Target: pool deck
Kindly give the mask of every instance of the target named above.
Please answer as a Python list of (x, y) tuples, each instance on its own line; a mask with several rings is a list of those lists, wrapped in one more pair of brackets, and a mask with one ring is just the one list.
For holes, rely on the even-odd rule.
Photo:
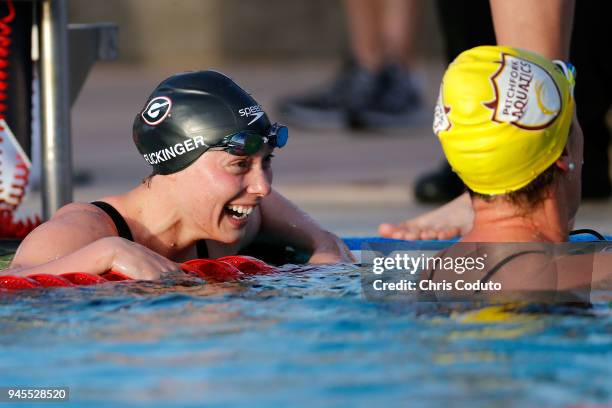
[[(421, 173), (436, 166), (442, 156), (428, 119), (423, 125), (392, 132), (353, 132), (345, 130), (308, 130), (291, 127), (288, 147), (277, 152), (274, 162), (274, 187), (310, 213), (327, 228), (343, 236), (375, 235), (378, 224), (384, 221), (396, 222), (422, 213), (436, 207), (419, 204), (415, 201), (410, 186)], [(72, 110), (72, 127), (74, 168), (92, 173), (93, 182), (75, 189), (75, 200), (88, 201), (129, 189), (150, 172), (148, 166), (139, 156), (131, 140), (132, 119), (143, 104), (146, 97), (159, 81), (172, 72), (194, 67), (169, 68), (152, 70), (131, 65), (115, 64), (102, 64), (95, 66)], [(274, 106), (278, 98), (305, 90), (322, 83), (334, 73), (331, 64), (295, 64), (280, 66), (263, 65), (227, 66), (221, 69), (247, 88), (268, 111), (274, 121), (279, 118)], [(587, 202), (580, 208), (576, 227), (590, 227), (612, 234), (612, 200), (602, 202)], [(432, 106), (442, 72), (442, 64), (422, 64), (418, 71), (424, 84), (427, 106)], [(31, 211), (40, 202), (34, 192), (24, 210)]]

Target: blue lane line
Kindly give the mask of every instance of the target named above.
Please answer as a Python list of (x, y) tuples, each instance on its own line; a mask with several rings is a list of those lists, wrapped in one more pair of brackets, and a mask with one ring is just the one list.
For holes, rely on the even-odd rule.
[[(378, 237), (344, 237), (343, 240), (350, 250), (360, 250), (363, 243), (392, 243), (407, 242), (402, 240)], [(569, 237), (571, 242), (586, 242), (595, 241), (591, 235), (585, 234), (586, 235), (573, 236)], [(452, 240), (421, 241), (418, 242), (429, 242), (444, 243), (451, 244), (457, 241), (457, 238)], [(612, 241), (612, 235), (605, 235), (607, 241)]]

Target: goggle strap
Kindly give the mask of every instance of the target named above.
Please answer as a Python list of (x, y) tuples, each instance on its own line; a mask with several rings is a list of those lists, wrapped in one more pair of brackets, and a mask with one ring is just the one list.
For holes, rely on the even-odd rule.
[(574, 96), (574, 91), (576, 80), (577, 72), (575, 66), (569, 62), (565, 62), (561, 60), (553, 60), (553, 63), (561, 70), (563, 74), (570, 84), (570, 88), (572, 97)]

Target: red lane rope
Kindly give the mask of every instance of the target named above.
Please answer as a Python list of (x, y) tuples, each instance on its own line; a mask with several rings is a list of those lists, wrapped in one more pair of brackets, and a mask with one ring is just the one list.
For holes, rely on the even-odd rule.
[(12, 211), (4, 209), (5, 210), (0, 210), (0, 237), (5, 238), (18, 239), (22, 239), (41, 223), (41, 219), (39, 215), (34, 216), (23, 220), (16, 220)]
[(0, 119), (4, 119), (7, 106), (4, 102), (7, 98), (6, 90), (8, 87), (8, 73), (6, 70), (9, 64), (8, 57), (10, 53), (10, 46), (11, 42), (10, 35), (12, 30), (9, 23), (13, 21), (15, 17), (15, 9), (12, 0), (7, 0), (8, 11), (8, 15), (4, 16), (0, 21)]
[[(246, 256), (227, 256), (216, 260), (206, 259), (196, 259), (185, 262), (181, 266), (184, 272), (198, 277), (210, 282), (225, 282), (237, 280), (253, 275), (272, 273), (275, 268), (258, 259)], [(91, 274), (82, 272), (70, 272), (57, 275), (45, 274), (34, 274), (23, 277), (8, 275), (0, 275), (0, 290), (13, 290), (56, 287), (82, 286), (93, 285), (116, 281), (133, 280), (122, 273), (114, 271), (108, 271), (100, 275)]]
[[(8, 71), (11, 40), (12, 29), (10, 24), (15, 18), (16, 14), (13, 0), (6, 0), (6, 4), (8, 9), (8, 14), (0, 19), (0, 119), (6, 119), (5, 113), (8, 108), (7, 101), (8, 97), (7, 92), (9, 85), (9, 78)], [(10, 207), (0, 209), (0, 237), (7, 238), (22, 239), (31, 231), (41, 223), (41, 219), (38, 215), (24, 220), (14, 220), (13, 213), (16, 207), (3, 202), (3, 207)], [(11, 199), (15, 199), (19, 203), (25, 192), (25, 188), (27, 185), (29, 177), (29, 170), (24, 162), (20, 159), (17, 165), (17, 173), (14, 181), (10, 186), (14, 191), (11, 195)], [(2, 133), (5, 129), (0, 124), (0, 144), (3, 140)]]

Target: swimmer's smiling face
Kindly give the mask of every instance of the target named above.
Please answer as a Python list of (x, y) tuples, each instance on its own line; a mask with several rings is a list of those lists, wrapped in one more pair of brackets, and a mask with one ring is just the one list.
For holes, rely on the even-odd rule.
[(228, 244), (234, 244), (245, 236), (247, 224), (259, 219), (259, 205), (262, 199), (270, 194), (273, 175), (271, 167), (272, 148), (265, 145), (258, 153), (250, 156), (235, 156), (223, 151), (208, 151), (190, 166), (181, 172), (179, 181), (183, 199), (179, 205), (188, 218), (210, 239)]

